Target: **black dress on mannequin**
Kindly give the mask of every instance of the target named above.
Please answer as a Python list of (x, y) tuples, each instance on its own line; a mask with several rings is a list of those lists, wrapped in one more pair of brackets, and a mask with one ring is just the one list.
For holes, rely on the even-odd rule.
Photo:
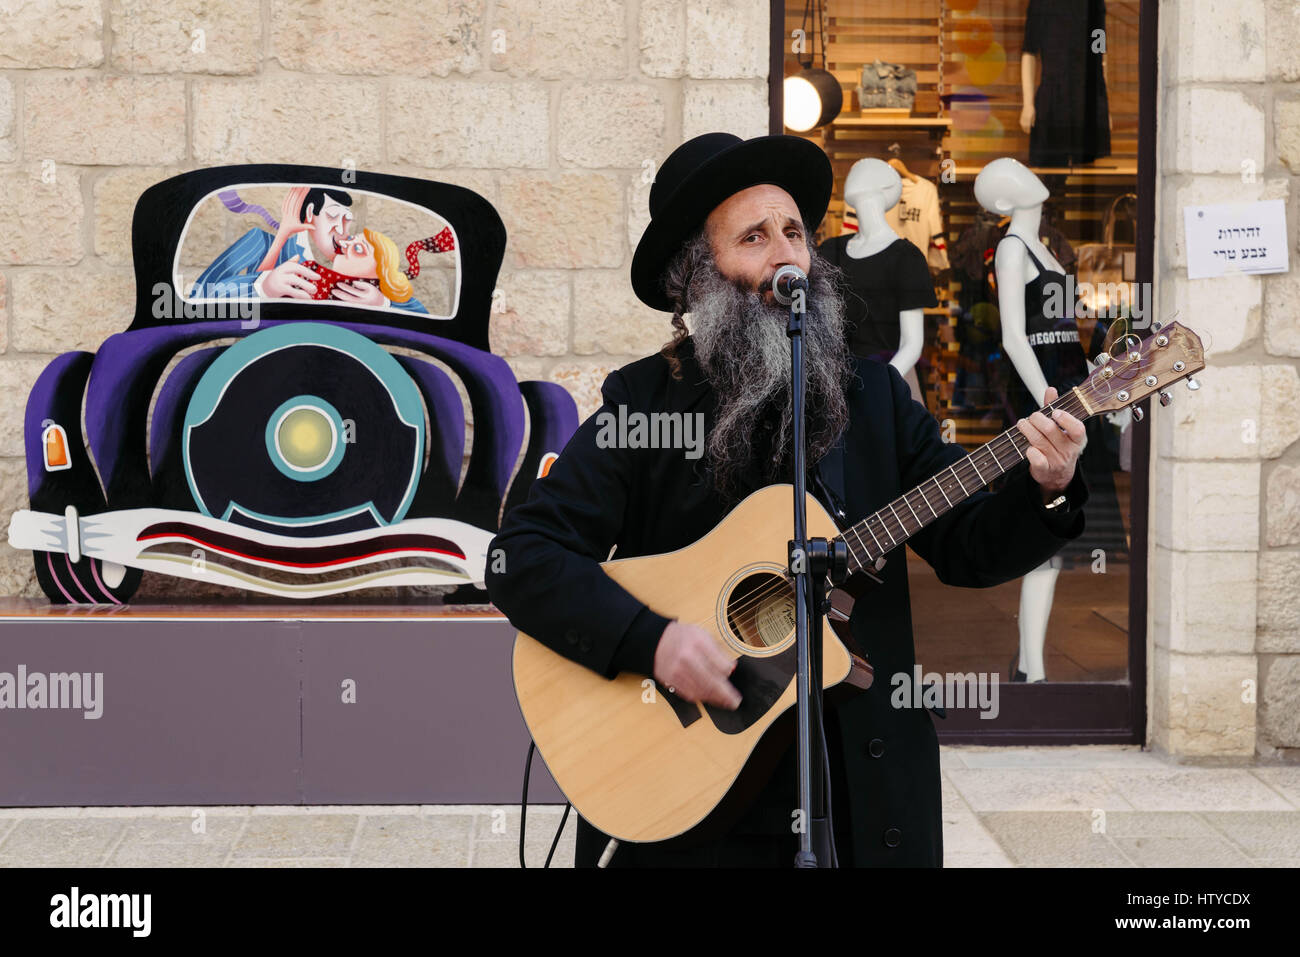
[[(1007, 233), (1023, 244), (1038, 272), (1025, 287), (1025, 319), (1028, 342), (1048, 384), (1062, 394), (1087, 379), (1087, 364), (1074, 314), (1074, 301), (1067, 301), (1066, 275), (1062, 272), (1047, 269), (1020, 236)], [(1030, 393), (1013, 367), (1010, 372), (1007, 398), (1014, 418), (1026, 417), (1041, 407)], [(1010, 365), (1010, 358), (1003, 358)]]
[(1111, 153), (1108, 98), (1103, 67), (1103, 53), (1093, 51), (1105, 37), (1106, 11), (1104, 0), (1030, 0), (1026, 15), (1022, 52), (1038, 55), (1042, 78), (1034, 100), (1036, 119), (1030, 133), (1029, 161), (1032, 166), (1062, 166), (1087, 163)]
[(819, 254), (842, 270), (849, 288), (845, 297), (846, 316), (850, 349), (855, 355), (887, 362), (897, 353), (901, 338), (899, 312), (936, 306), (937, 300), (926, 257), (914, 244), (900, 238), (876, 254), (860, 258), (851, 257), (846, 248), (852, 233), (825, 240), (818, 249)]
[[(1074, 302), (1068, 299), (1065, 273), (1047, 269), (1021, 237), (1008, 233), (1024, 245), (1038, 272), (1025, 288), (1025, 314), (1027, 339), (1048, 385), (1062, 395), (1088, 378), (1088, 364), (1074, 314)], [(1087, 520), (1084, 534), (1068, 544), (1058, 553), (1065, 569), (1092, 562), (1094, 549), (1104, 549), (1108, 561), (1127, 560), (1127, 548), (1107, 443), (1106, 430), (1112, 428), (1103, 416), (1093, 416), (1084, 422), (1087, 440), (1079, 465), (1091, 494), (1084, 510)], [(1022, 382), (1021, 377), (1004, 353), (1003, 361), (1007, 364), (1007, 396), (1014, 420), (1028, 416), (1041, 407)]]

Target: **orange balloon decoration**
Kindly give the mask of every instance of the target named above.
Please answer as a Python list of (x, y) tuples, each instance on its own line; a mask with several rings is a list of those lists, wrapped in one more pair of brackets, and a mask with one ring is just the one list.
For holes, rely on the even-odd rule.
[(988, 18), (977, 17), (973, 18), (959, 18), (954, 25), (954, 45), (958, 51), (969, 57), (984, 54), (993, 42), (993, 26)]

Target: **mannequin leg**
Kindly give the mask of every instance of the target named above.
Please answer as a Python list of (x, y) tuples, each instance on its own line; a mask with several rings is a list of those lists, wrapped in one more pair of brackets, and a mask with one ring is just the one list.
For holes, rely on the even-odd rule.
[(1061, 567), (1061, 559), (1054, 557), (1024, 576), (1020, 596), (1019, 624), (1020, 640), (1019, 669), (1025, 673), (1027, 683), (1045, 680), (1043, 654), (1056, 583)]
[(920, 387), (918, 376), (913, 366), (904, 377), (905, 382), (909, 385), (913, 399), (924, 404), (923, 394)]

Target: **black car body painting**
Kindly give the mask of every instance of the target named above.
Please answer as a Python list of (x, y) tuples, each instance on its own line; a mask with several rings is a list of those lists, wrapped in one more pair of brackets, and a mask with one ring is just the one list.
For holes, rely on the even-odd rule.
[(30, 507), (13, 514), (9, 543), (32, 551), (39, 584), (54, 603), (123, 603), (130, 599), (145, 570), (289, 598), (308, 598), (391, 585), (482, 584), (491, 540), (503, 514), (549, 466), (577, 426), (577, 407), (564, 388), (549, 382), (517, 382), (507, 362), (489, 351), (489, 320), (507, 236), (499, 215), (485, 199), (464, 187), (360, 171), (283, 165), (213, 167), (179, 175), (149, 188), (136, 204), (132, 234), (136, 282), (136, 311), (129, 329), (109, 337), (95, 352), (67, 352), (46, 366), (28, 397), (24, 426)]

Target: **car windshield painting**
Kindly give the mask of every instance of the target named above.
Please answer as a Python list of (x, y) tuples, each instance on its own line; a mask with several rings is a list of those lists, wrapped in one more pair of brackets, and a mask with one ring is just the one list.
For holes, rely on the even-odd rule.
[(193, 208), (177, 247), (172, 283), (186, 302), (294, 300), (410, 314), (445, 320), (456, 313), (459, 292), (460, 254), (452, 225), (425, 208), (386, 196), (330, 184), (243, 184), (206, 194)]

